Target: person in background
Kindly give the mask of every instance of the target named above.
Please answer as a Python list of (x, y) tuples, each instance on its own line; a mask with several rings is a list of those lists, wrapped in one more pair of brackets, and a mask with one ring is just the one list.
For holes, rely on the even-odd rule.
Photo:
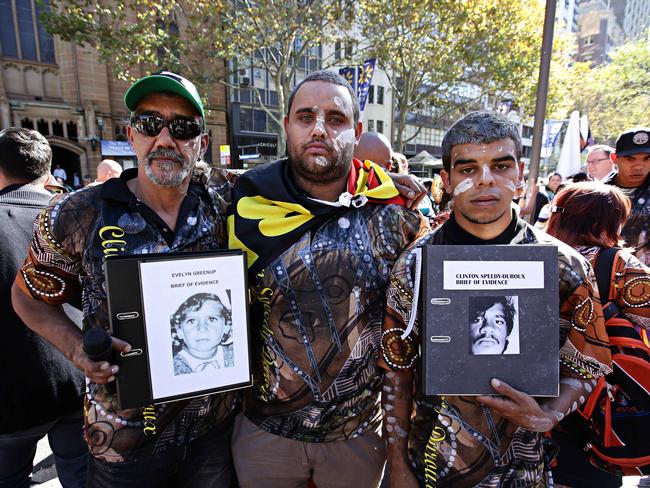
[(593, 178), (600, 181), (605, 181), (612, 176), (615, 171), (614, 164), (610, 157), (614, 151), (613, 147), (606, 145), (595, 145), (588, 149), (587, 157), (586, 172)]
[(563, 176), (559, 173), (552, 173), (548, 178), (548, 182), (546, 186), (546, 191), (549, 201), (552, 200), (557, 190), (557, 188), (563, 181)]
[[(85, 388), (84, 377), (54, 346), (28, 329), (13, 309), (10, 293), (12, 283), (26, 255), (34, 230), (34, 219), (46, 207), (53, 194), (43, 186), (50, 176), (52, 151), (48, 141), (37, 131), (21, 128), (9, 128), (0, 132), (0, 241), (0, 321), (3, 339), (0, 345), (0, 488), (28, 488), (38, 441), (47, 435), (52, 450), (59, 479), (64, 488), (80, 488), (85, 486), (88, 458), (86, 445), (83, 438), (83, 396)], [(82, 314), (67, 306), (65, 312), (78, 328)]]
[(120, 176), (123, 170), (119, 163), (113, 160), (109, 159), (105, 159), (101, 161), (97, 167), (97, 176), (94, 183), (95, 184), (105, 183), (104, 182), (111, 178), (116, 178)]
[(377, 132), (369, 131), (361, 135), (359, 142), (354, 151), (353, 157), (361, 161), (369, 160), (381, 166), (387, 171), (391, 171), (393, 164), (393, 154), (390, 142), (383, 134)]
[(62, 168), (60, 164), (56, 164), (55, 168), (52, 172), (53, 176), (57, 178), (60, 178), (64, 183), (67, 179), (67, 175), (66, 171)]
[(616, 151), (610, 156), (619, 168), (617, 172), (604, 182), (616, 186), (632, 201), (632, 210), (624, 226), (622, 234), (628, 246), (634, 247), (636, 256), (646, 265), (650, 265), (650, 239), (648, 239), (648, 228), (650, 224), (650, 127), (637, 127), (626, 131), (620, 135), (616, 142)]
[(77, 172), (74, 172), (73, 175), (73, 189), (76, 190), (82, 187), (81, 182), (81, 181)]
[[(600, 252), (615, 246), (624, 246), (621, 236), (621, 227), (628, 218), (631, 207), (630, 202), (620, 190), (613, 186), (594, 182), (571, 184), (557, 193), (553, 210), (548, 222), (547, 233), (572, 246), (586, 258), (594, 268)], [(650, 297), (647, 290), (647, 285), (650, 281), (650, 269), (644, 265), (628, 251), (624, 249), (615, 264), (613, 289), (617, 292), (615, 302), (621, 312), (633, 323), (641, 328), (650, 329)], [(557, 468), (553, 470), (554, 481), (575, 488), (613, 488), (621, 486), (622, 477), (612, 475), (593, 466), (588, 461), (580, 444), (574, 443), (570, 433), (557, 429), (554, 433), (554, 439), (560, 446)], [(623, 298), (627, 295), (636, 297), (634, 306)], [(607, 301), (607, 297), (601, 297), (601, 301)]]
[(540, 190), (539, 184), (533, 185), (531, 194), (528, 197), (524, 194), (527, 188), (526, 183), (528, 176), (529, 175), (525, 174), (521, 186), (522, 197), (520, 198), (519, 202), (515, 201), (519, 205), (520, 209), (519, 214), (525, 219), (532, 214), (531, 221), (534, 223), (537, 219), (543, 207), (548, 204), (551, 199), (546, 192)]
[[(592, 177), (588, 174), (584, 172), (578, 172), (568, 178), (568, 182), (573, 183), (585, 182), (594, 181), (594, 178)], [(556, 187), (556, 194), (557, 192), (558, 191)]]
[[(535, 223), (535, 227), (542, 230), (545, 230), (548, 220), (551, 214), (551, 210), (554, 200), (549, 201), (541, 210), (537, 220)], [(556, 188), (556, 192), (560, 191), (567, 186), (564, 182)]]

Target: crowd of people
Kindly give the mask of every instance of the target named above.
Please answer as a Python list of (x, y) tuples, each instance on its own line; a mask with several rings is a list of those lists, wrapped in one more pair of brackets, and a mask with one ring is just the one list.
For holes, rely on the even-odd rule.
[[(362, 136), (358, 98), (344, 78), (328, 70), (311, 73), (292, 90), (284, 120), (288, 155), (237, 176), (202, 163), (209, 142), (201, 96), (192, 82), (166, 70), (137, 80), (124, 95), (131, 118), (127, 133), (139, 166), (122, 172), (117, 163), (101, 162), (96, 181), (77, 191), (53, 196), (49, 182), (52, 153), (46, 140), (34, 130), (13, 128), (0, 131), (0, 265), (2, 316), (5, 327), (0, 385), (0, 487), (28, 487), (37, 440), (48, 434), (63, 487), (378, 487), (382, 482), (391, 488), (430, 487), (541, 487), (559, 483), (576, 488), (620, 482), (620, 477), (568, 458), (570, 429), (562, 429), (563, 421), (581, 407), (612, 364), (603, 308), (592, 270), (601, 251), (619, 247), (614, 285), (620, 309), (640, 331), (650, 329), (650, 253), (646, 237), (650, 207), (650, 128), (634, 128), (620, 135), (614, 148), (595, 146), (588, 155), (586, 182), (551, 174), (542, 198), (520, 199), (525, 177), (520, 133), (508, 118), (492, 112), (471, 112), (448, 129), (442, 142), (443, 171), (425, 186), (407, 174), (405, 157), (392, 151), (389, 140), (376, 133)], [(118, 364), (92, 360), (83, 349), (83, 330), (111, 329), (103, 263), (108, 250), (118, 255), (212, 251), (231, 248), (247, 251), (253, 387), (120, 411), (114, 381), (121, 374)], [(425, 245), (506, 245), (550, 244), (558, 247), (558, 345), (560, 380), (558, 397), (533, 397), (493, 377), (494, 396), (424, 396), (419, 379), (421, 331), (417, 320), (416, 253)], [(173, 364), (180, 376), (200, 368), (223, 369), (232, 359), (224, 345), (224, 306), (215, 294), (190, 296), (172, 317), (172, 335), (180, 344)], [(494, 314), (504, 325), (503, 353), (511, 328), (510, 303), (494, 301), (477, 311), (475, 329), (496, 328)], [(214, 330), (214, 342), (200, 350), (191, 337), (197, 327)], [(114, 352), (128, 355), (132, 345), (113, 336)], [(555, 465), (549, 455), (548, 442), (560, 445)]]

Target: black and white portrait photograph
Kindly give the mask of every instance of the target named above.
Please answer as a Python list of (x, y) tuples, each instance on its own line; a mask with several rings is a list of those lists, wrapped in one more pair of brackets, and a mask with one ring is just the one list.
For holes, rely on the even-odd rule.
[(468, 314), (470, 349), (471, 355), (486, 355), (519, 354), (518, 305), (518, 296), (469, 296), (468, 301)]
[(244, 258), (240, 255), (214, 254), (214, 256), (143, 261), (140, 265), (140, 276), (142, 287), (142, 298), (152, 394), (156, 398), (178, 397), (220, 388), (226, 389), (231, 385), (239, 385), (250, 381), (246, 272)]
[(232, 337), (232, 327), (230, 297), (230, 290), (226, 289), (222, 300), (216, 293), (197, 293), (190, 296), (175, 310), (170, 319), (172, 339), (172, 348), (174, 375), (181, 375), (232, 367), (234, 366), (234, 355)]

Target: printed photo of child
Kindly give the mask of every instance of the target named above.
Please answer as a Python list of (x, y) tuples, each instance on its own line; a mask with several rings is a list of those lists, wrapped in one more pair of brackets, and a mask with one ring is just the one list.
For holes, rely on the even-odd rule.
[(226, 305), (217, 295), (210, 293), (197, 293), (186, 299), (171, 316), (172, 348), (174, 375), (178, 376), (234, 366), (234, 354), (232, 340), (232, 324), (230, 304)]

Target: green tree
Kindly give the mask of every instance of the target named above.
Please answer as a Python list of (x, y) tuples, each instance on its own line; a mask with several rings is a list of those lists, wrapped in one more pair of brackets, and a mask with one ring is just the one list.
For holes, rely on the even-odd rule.
[(646, 35), (639, 39), (626, 42), (611, 53), (611, 62), (590, 69), (588, 63), (575, 63), (563, 75), (567, 81), (564, 87), (564, 97), (555, 115), (562, 117), (575, 110), (588, 115), (593, 136), (600, 143), (613, 143), (621, 132), (634, 126), (647, 125), (650, 111), (650, 49)]
[[(119, 78), (130, 79), (132, 68), (142, 65), (164, 67), (182, 72), (203, 88), (203, 94), (212, 83), (224, 83), (235, 89), (250, 89), (278, 131), (278, 154), (284, 154), (285, 137), (281, 118), (287, 108), (288, 96), (294, 84), (299, 81), (301, 70), (311, 63), (310, 69), (330, 64), (333, 60), (319, 56), (322, 44), (347, 43), (353, 16), (353, 0), (181, 0), (174, 2), (156, 2), (145, 0), (115, 0), (103, 7), (91, 0), (52, 0), (50, 10), (45, 18), (47, 29), (65, 39), (80, 44), (86, 43), (96, 47), (104, 61), (109, 62)], [(272, 79), (271, 88), (277, 95), (277, 105), (266, 100), (254, 77), (239, 76), (240, 69), (263, 69)]]
[(493, 0), (468, 0), (461, 2), (449, 0), (360, 0), (360, 12), (358, 17), (364, 39), (367, 43), (366, 56), (375, 57), (387, 72), (398, 116), (395, 126), (395, 143), (397, 150), (402, 151), (407, 141), (417, 136), (417, 132), (408, 139), (405, 136), (407, 120), (425, 103), (435, 107), (434, 121), (444, 122), (459, 112), (487, 99), (494, 108), (501, 99), (507, 98), (526, 111), (532, 113), (541, 42), (543, 7), (539, 1), (511, 0), (505, 2)]

